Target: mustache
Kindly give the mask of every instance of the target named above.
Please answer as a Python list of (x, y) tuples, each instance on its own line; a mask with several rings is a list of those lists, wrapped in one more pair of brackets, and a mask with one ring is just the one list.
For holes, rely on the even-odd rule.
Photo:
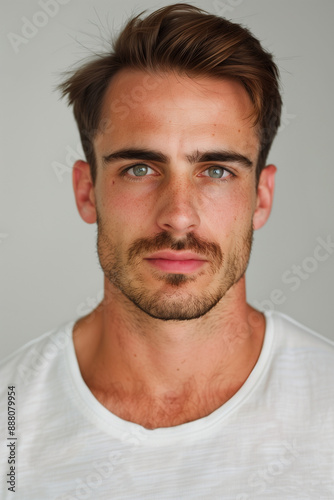
[(133, 242), (128, 251), (128, 259), (131, 261), (140, 254), (162, 250), (185, 250), (192, 251), (208, 258), (208, 260), (213, 260), (217, 265), (221, 265), (223, 258), (222, 252), (219, 246), (215, 243), (206, 241), (192, 233), (188, 233), (183, 240), (177, 240), (172, 237), (171, 234), (166, 231), (156, 235), (151, 238), (139, 238)]

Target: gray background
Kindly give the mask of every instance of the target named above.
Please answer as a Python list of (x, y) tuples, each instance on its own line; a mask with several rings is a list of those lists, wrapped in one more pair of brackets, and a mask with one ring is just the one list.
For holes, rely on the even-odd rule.
[[(4, 356), (32, 338), (69, 320), (87, 313), (101, 299), (103, 282), (95, 248), (96, 227), (84, 223), (77, 213), (72, 192), (70, 169), (74, 160), (80, 156), (79, 138), (71, 111), (53, 90), (61, 80), (60, 73), (92, 52), (105, 48), (109, 32), (118, 30), (128, 17), (145, 9), (150, 11), (173, 2), (163, 2), (123, 0), (119, 3), (103, 0), (59, 0), (49, 15), (41, 6), (44, 0), (22, 0), (3, 3), (1, 9), (1, 115), (0, 254), (1, 292), (0, 301), (1, 331), (0, 356)], [(334, 1), (326, 0), (203, 0), (190, 3), (248, 26), (266, 48), (274, 53), (281, 71), (284, 105), (283, 122), (269, 159), (278, 166), (276, 194), (272, 216), (266, 226), (255, 234), (255, 242), (248, 274), (248, 299), (254, 306), (283, 311), (325, 336), (334, 338), (333, 323), (334, 316), (333, 291), (334, 251), (322, 252), (326, 260), (318, 261), (314, 256), (318, 238), (334, 238), (333, 217), (333, 198), (334, 174), (332, 154), (334, 110), (332, 92), (334, 78), (333, 61), (333, 31)], [(27, 20), (40, 25), (19, 41), (16, 50), (8, 37), (9, 33), (21, 36)], [(295, 266), (301, 266), (303, 275), (298, 281), (288, 282), (294, 275)]]

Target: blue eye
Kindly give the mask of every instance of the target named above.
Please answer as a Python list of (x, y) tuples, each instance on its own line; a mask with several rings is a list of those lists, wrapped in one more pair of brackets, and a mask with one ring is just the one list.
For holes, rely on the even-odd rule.
[(152, 170), (151, 168), (144, 164), (138, 164), (128, 169), (127, 171), (129, 174), (132, 170), (134, 176), (139, 177), (145, 176), (148, 172), (149, 169)]
[(138, 163), (131, 166), (130, 166), (121, 171), (120, 174), (121, 177), (125, 177), (129, 180), (134, 181), (139, 181), (145, 177), (151, 178), (155, 177), (159, 175), (155, 170), (144, 163)]
[(223, 167), (215, 166), (214, 166), (207, 168), (205, 172), (208, 172), (208, 177), (220, 179), (227, 177), (230, 175), (230, 172), (224, 168)]

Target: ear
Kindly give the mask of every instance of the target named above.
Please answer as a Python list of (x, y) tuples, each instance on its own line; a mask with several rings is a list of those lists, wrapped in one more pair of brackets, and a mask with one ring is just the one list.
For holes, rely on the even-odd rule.
[(76, 203), (80, 215), (83, 220), (88, 223), (91, 224), (96, 222), (96, 214), (95, 201), (94, 188), (91, 176), (89, 163), (79, 160), (74, 163), (72, 179)]
[(275, 181), (275, 175), (277, 168), (273, 165), (267, 165), (262, 171), (260, 175), (257, 191), (257, 202), (255, 211), (253, 217), (253, 227), (255, 230), (261, 228), (266, 222), (269, 217), (271, 210), (273, 202), (274, 189)]

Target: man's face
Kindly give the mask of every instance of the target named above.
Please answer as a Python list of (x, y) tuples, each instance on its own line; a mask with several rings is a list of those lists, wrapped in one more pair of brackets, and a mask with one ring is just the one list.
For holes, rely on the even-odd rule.
[[(97, 136), (94, 144), (97, 162), (97, 177), (94, 192), (98, 226), (98, 250), (100, 262), (111, 289), (117, 288), (134, 304), (151, 316), (165, 320), (181, 320), (197, 318), (209, 311), (245, 273), (250, 253), (253, 229), (253, 216), (256, 206), (255, 169), (259, 148), (259, 140), (251, 122), (252, 104), (244, 88), (237, 81), (202, 78), (192, 79), (171, 73), (147, 76), (144, 72), (124, 70), (116, 75), (105, 97), (102, 116), (110, 125)], [(127, 152), (116, 158), (111, 155), (122, 150), (139, 150), (134, 153)]]

